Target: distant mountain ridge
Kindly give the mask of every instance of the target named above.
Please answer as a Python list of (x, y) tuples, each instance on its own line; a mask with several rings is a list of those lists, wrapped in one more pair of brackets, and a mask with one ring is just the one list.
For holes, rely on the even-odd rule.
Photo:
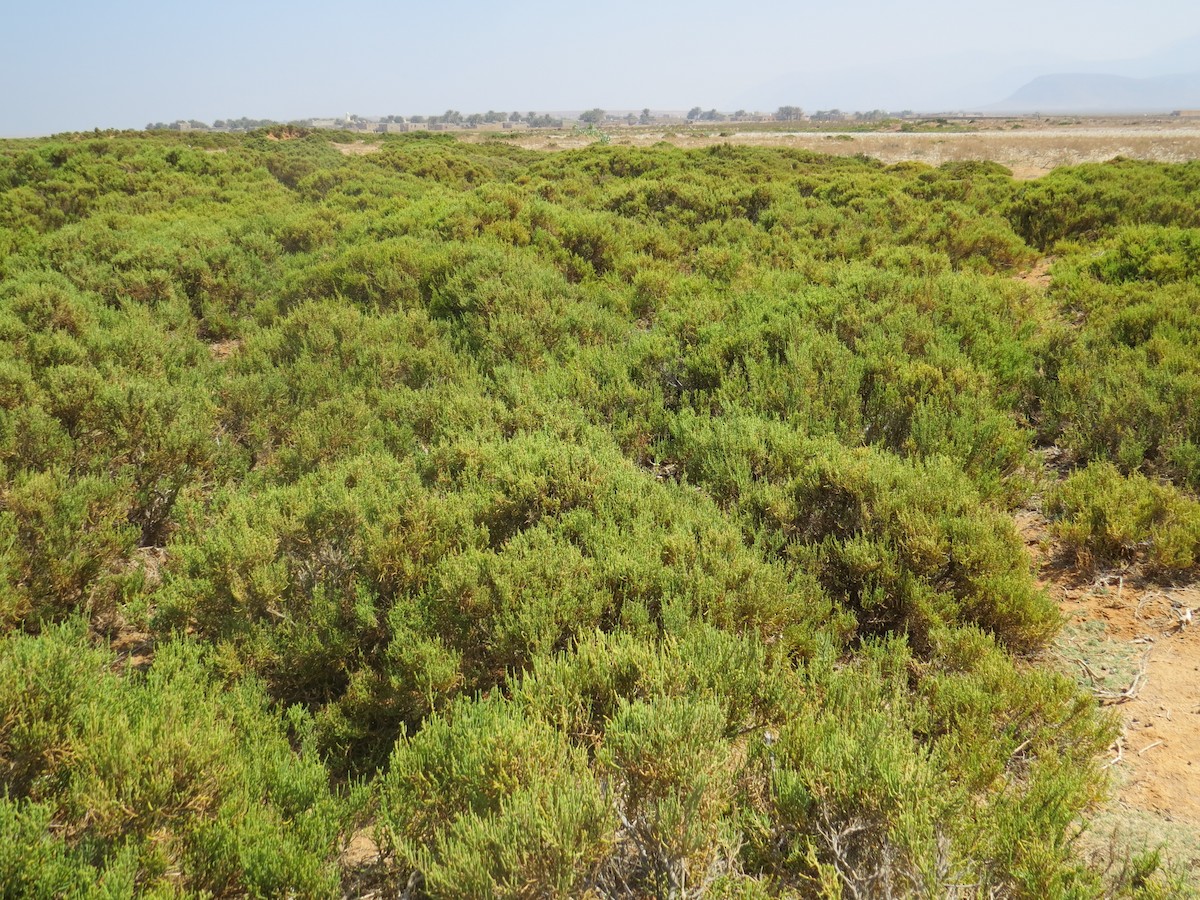
[(1101, 73), (1070, 73), (1043, 75), (1029, 81), (1004, 100), (986, 107), (989, 111), (1086, 113), (1129, 112), (1161, 113), (1181, 109), (1200, 109), (1200, 72), (1141, 78)]
[(1192, 35), (1139, 57), (1119, 59), (1073, 59), (1060, 50), (1032, 49), (981, 53), (964, 50), (903, 60), (882, 61), (839, 68), (816, 67), (785, 72), (770, 81), (747, 87), (725, 99), (727, 109), (772, 109), (784, 103), (796, 103), (809, 110), (837, 107), (846, 110), (882, 110), (1034, 112), (1164, 112), (1200, 106), (1200, 37)]

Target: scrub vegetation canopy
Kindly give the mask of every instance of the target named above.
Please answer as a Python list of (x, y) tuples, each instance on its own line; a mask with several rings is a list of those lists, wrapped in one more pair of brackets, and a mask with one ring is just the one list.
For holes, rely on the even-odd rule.
[[(996, 164), (894, 165), (780, 149), (597, 146), (553, 155), (429, 135), (387, 137), (375, 154), (342, 156), (331, 133), (281, 135), (96, 134), (0, 144), (0, 877), (4, 896), (331, 896), (374, 889), (425, 897), (1097, 896), (1106, 887), (1075, 850), (1080, 823), (1106, 788), (1097, 761), (1115, 726), (1073, 682), (1030, 662), (1059, 626), (1058, 610), (1036, 586), (1010, 514), (1034, 490), (1038, 447), (1057, 445), (1074, 471), (1049, 500), (1062, 540), (1081, 560), (1136, 559), (1170, 577), (1200, 562), (1200, 166), (1112, 161), (1018, 183)], [(368, 836), (380, 858), (364, 867), (343, 852), (352, 835)], [(1012, 277), (1052, 254), (1050, 288)], [(1155, 881), (1139, 875), (1124, 887), (1153, 896)]]

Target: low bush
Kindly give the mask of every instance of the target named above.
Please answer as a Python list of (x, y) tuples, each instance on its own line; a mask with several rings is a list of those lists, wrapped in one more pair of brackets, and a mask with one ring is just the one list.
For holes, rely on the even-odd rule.
[(1180, 573), (1195, 567), (1200, 560), (1200, 503), (1171, 486), (1159, 483), (1139, 473), (1124, 476), (1110, 463), (1100, 461), (1074, 473), (1047, 497), (1047, 510), (1055, 520), (1054, 531), (1082, 564), (1125, 561), (1142, 558), (1154, 568), (1167, 573)]
[(690, 480), (710, 492), (719, 503), (742, 516), (748, 534), (758, 545), (816, 573), (827, 591), (854, 611), (861, 634), (907, 633), (917, 647), (925, 646), (928, 633), (938, 625), (969, 622), (981, 625), (1014, 648), (1036, 647), (1057, 628), (1057, 614), (1049, 600), (1035, 589), (1024, 564), (1024, 553), (1008, 518), (981, 502), (958, 472), (938, 461), (911, 465), (874, 450), (848, 450), (833, 441), (806, 441), (779, 424), (733, 419), (719, 424), (681, 417), (672, 446)]
[(379, 836), (402, 869), (419, 872), (424, 892), (430, 897), (563, 896), (582, 893), (594, 875), (612, 831), (612, 812), (596, 782), (588, 774), (585, 753), (570, 747), (560, 733), (526, 716), (502, 700), (457, 703), (446, 715), (432, 717), (417, 735), (399, 742), (379, 786), (381, 801)]
[[(0, 827), (6, 836), (0, 854), (0, 880), (17, 895), (58, 896), (98, 885), (118, 894), (179, 888), (213, 894), (336, 896), (339, 883), (335, 860), (347, 808), (330, 794), (325, 772), (305, 738), (301, 752), (294, 751), (282, 721), (271, 713), (255, 683), (246, 681), (229, 691), (212, 677), (204, 653), (195, 644), (161, 646), (146, 674), (119, 676), (109, 652), (86, 649), (78, 619), (36, 636), (8, 635), (0, 644), (0, 762), (5, 793), (0, 802)], [(308, 727), (299, 711), (288, 714), (299, 738)]]

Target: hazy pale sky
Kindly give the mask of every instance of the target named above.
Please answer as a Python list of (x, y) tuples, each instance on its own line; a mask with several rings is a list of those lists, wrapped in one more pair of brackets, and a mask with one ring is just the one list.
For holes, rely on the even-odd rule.
[[(106, 127), (143, 127), (147, 122), (242, 117), (288, 119), (313, 116), (410, 114), (462, 110), (669, 109), (839, 105), (835, 72), (891, 81), (878, 67), (903, 62), (922, 72), (942, 58), (945, 71), (960, 71), (963, 84), (990, 84), (1004, 71), (1067, 71), (1077, 62), (1141, 59), (1200, 34), (1200, 4), (1193, 0), (1011, 0), (1001, 4), (966, 0), (916, 0), (912, 2), (805, 0), (620, 0), (582, 4), (533, 0), (444, 0), (438, 3), (349, 0), (335, 5), (304, 0), (211, 0), (207, 2), (59, 0), (55, 3), (6, 3), (0, 33), (0, 135), (17, 136)], [(930, 93), (904, 104), (915, 109), (944, 101), (929, 82)], [(840, 104), (846, 108), (869, 95), (869, 82)], [(881, 106), (904, 103), (880, 88)], [(923, 90), (918, 83), (902, 87), (904, 99)]]

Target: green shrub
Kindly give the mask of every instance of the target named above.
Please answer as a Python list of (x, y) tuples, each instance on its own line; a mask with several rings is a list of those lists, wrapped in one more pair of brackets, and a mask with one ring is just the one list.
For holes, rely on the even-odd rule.
[(715, 870), (736, 856), (739, 840), (728, 824), (734, 802), (735, 772), (738, 762), (736, 747), (725, 739), (725, 716), (717, 701), (665, 698), (631, 702), (622, 700), (608, 724), (598, 759), (607, 770), (623, 826), (618, 853), (626, 856), (622, 878), (633, 889), (649, 889), (659, 896), (696, 888)]
[(1047, 497), (1047, 510), (1055, 520), (1054, 531), (1082, 564), (1111, 562), (1142, 557), (1154, 568), (1167, 572), (1182, 572), (1193, 568), (1200, 560), (1200, 504), (1171, 486), (1158, 483), (1137, 472), (1125, 477), (1109, 462), (1096, 462), (1074, 473)]
[(111, 654), (88, 648), (78, 621), (35, 637), (9, 635), (0, 648), (0, 752), (6, 796), (0, 803), (0, 825), (11, 838), (0, 853), (0, 871), (10, 872), (24, 860), (39, 860), (43, 868), (20, 875), (33, 895), (92, 878), (114, 890), (164, 888), (173, 881), (188, 890), (216, 893), (336, 895), (338, 881), (333, 862), (344, 821), (341, 804), (330, 795), (325, 774), (306, 739), (303, 752), (293, 751), (282, 723), (270, 713), (257, 686), (248, 681), (228, 691), (212, 679), (203, 654), (192, 644), (161, 646), (145, 675), (120, 677), (111, 671)]
[(1057, 612), (1031, 582), (1022, 549), (1009, 519), (981, 502), (960, 474), (938, 460), (914, 466), (874, 450), (849, 451), (832, 441), (806, 441), (780, 425), (752, 420), (706, 423), (702, 419), (679, 419), (674, 444), (690, 480), (708, 490), (719, 503), (743, 515), (746, 528), (763, 547), (815, 569), (825, 589), (855, 612), (861, 634), (876, 634), (896, 630), (910, 634), (917, 647), (924, 646), (929, 629), (943, 623), (972, 622), (991, 630), (1000, 640), (1015, 647), (1036, 647), (1057, 628)]
[(0, 531), (5, 545), (0, 560), (4, 576), (3, 591), (0, 595), (0, 628), (23, 626), (31, 631), (81, 610), (99, 619), (111, 612), (120, 592), (123, 566), (137, 542), (138, 529), (128, 523), (129, 485), (94, 476), (72, 478), (60, 469), (19, 478), (4, 494), (4, 507), (0, 514)]
[(603, 854), (615, 824), (599, 787), (588, 771), (584, 752), (570, 748), (559, 733), (528, 718), (501, 700), (457, 704), (445, 716), (432, 717), (417, 735), (399, 742), (379, 786), (381, 805), (379, 835), (401, 869), (420, 872), (427, 895), (434, 897), (493, 897), (562, 896), (582, 892)]
[[(1066, 340), (1053, 347), (1046, 365), (1042, 430), (1075, 452), (1083, 460), (1108, 458), (1127, 474), (1142, 470), (1194, 490), (1200, 486), (1200, 408), (1200, 365), (1192, 348), (1200, 337), (1200, 312), (1195, 303), (1195, 288), (1186, 276), (1191, 257), (1186, 248), (1194, 238), (1191, 231), (1147, 227), (1121, 230), (1099, 259), (1082, 247), (1061, 269), (1061, 286), (1056, 288), (1077, 326)], [(1145, 266), (1156, 268), (1155, 277), (1145, 277)]]

